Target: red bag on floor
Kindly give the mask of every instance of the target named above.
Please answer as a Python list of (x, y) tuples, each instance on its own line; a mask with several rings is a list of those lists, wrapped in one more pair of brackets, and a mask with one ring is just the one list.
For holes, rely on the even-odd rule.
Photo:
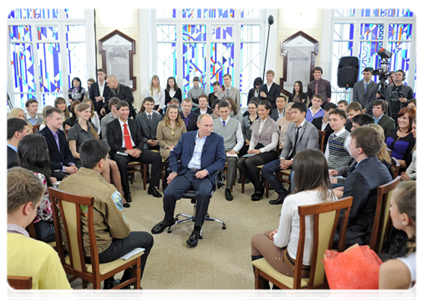
[(367, 246), (357, 246), (340, 253), (330, 250), (326, 250), (325, 252), (326, 257), (322, 262), (324, 265), (327, 278), (330, 289), (378, 289), (379, 273), (379, 269), (382, 262), (375, 252)]

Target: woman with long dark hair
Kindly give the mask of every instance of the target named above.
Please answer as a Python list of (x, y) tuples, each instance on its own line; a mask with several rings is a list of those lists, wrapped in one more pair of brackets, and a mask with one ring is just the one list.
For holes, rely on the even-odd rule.
[(69, 104), (68, 108), (70, 111), (70, 105), (71, 105), (73, 101), (77, 100), (82, 101), (86, 92), (84, 88), (82, 86), (81, 81), (78, 77), (74, 77), (72, 80), (72, 85), (68, 92)]
[(182, 94), (181, 90), (178, 86), (174, 77), (170, 77), (167, 79), (167, 83), (165, 91), (165, 105), (166, 107), (173, 98), (177, 98), (181, 103), (182, 99)]
[(307, 96), (303, 91), (303, 85), (301, 81), (296, 81), (294, 84), (293, 91), (289, 98), (288, 102), (301, 102), (306, 103), (307, 101)]
[(37, 209), (37, 214), (33, 222), (34, 224), (37, 239), (46, 242), (51, 242), (55, 241), (55, 232), (53, 218), (53, 213), (47, 187), (51, 187), (56, 180), (56, 178), (51, 177), (50, 160), (47, 143), (42, 135), (37, 134), (35, 135), (27, 135), (20, 141), (17, 154), (18, 154), (18, 165), (23, 168), (33, 171), (34, 173), (41, 181), (45, 185), (46, 189), (40, 205)]
[[(286, 197), (282, 207), (279, 225), (278, 229), (266, 231), (264, 234), (257, 234), (251, 239), (252, 255), (252, 261), (264, 257), (276, 270), (285, 275), (292, 277), (294, 276), (296, 255), (299, 238), (300, 226), (298, 211), (298, 206), (317, 204), (337, 200), (336, 196), (333, 194), (331, 185), (329, 179), (328, 167), (326, 159), (324, 155), (320, 150), (312, 149), (306, 149), (297, 153), (293, 162), (293, 167), (296, 171), (294, 176), (295, 186), (293, 193)], [(313, 220), (311, 216), (307, 216), (305, 220), (307, 229), (305, 239), (302, 276), (304, 278), (309, 276), (312, 258), (313, 240)], [(269, 283), (265, 282), (264, 288), (269, 288)]]
[(260, 89), (263, 83), (263, 81), (261, 77), (256, 77), (253, 83), (253, 88), (250, 89), (248, 94), (247, 101), (247, 105), (249, 104), (250, 100), (254, 97), (259, 97)]

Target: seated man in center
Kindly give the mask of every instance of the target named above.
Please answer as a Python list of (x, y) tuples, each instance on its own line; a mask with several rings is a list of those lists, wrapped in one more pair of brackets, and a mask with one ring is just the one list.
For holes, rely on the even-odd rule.
[[(162, 233), (165, 229), (175, 223), (174, 217), (175, 203), (188, 190), (193, 188), (196, 192), (196, 211), (195, 226), (193, 231), (187, 242), (188, 246), (193, 247), (197, 246), (201, 228), (204, 222), (210, 200), (215, 183), (215, 173), (221, 170), (225, 164), (225, 150), (223, 138), (217, 134), (213, 132), (213, 120), (211, 116), (207, 114), (202, 114), (197, 121), (198, 130), (184, 133), (175, 148), (170, 152), (169, 159), (169, 171), (172, 173), (167, 177), (168, 186), (164, 192), (163, 204), (165, 213), (164, 219), (153, 227), (151, 231), (154, 234)], [(178, 160), (180, 160), (180, 164), (178, 167)]]
[(244, 138), (242, 132), (241, 125), (238, 120), (233, 118), (229, 117), (229, 104), (225, 101), (222, 100), (217, 106), (220, 114), (220, 118), (214, 119), (213, 124), (214, 132), (218, 134), (224, 138), (224, 142), (226, 157), (226, 161), (228, 164), (227, 176), (226, 181), (225, 198), (229, 201), (233, 200), (233, 197), (231, 193), (232, 185), (234, 181), (236, 173), (237, 167), (237, 153), (242, 147), (244, 143)]

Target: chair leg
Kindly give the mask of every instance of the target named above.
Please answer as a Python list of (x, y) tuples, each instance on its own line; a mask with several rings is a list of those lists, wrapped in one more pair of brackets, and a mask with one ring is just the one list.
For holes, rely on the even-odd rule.
[(243, 173), (241, 173), (241, 193), (244, 194), (245, 182), (245, 178)]
[(266, 198), (269, 198), (269, 184), (267, 180), (265, 178), (265, 186)]
[(99, 279), (94, 279), (93, 282), (93, 289), (101, 289), (101, 281), (97, 280)]
[(83, 289), (86, 289), (87, 287), (87, 281), (86, 280), (82, 280), (83, 285)]
[(143, 180), (144, 190), (146, 190), (147, 180), (147, 172), (148, 164), (143, 164), (142, 166)]

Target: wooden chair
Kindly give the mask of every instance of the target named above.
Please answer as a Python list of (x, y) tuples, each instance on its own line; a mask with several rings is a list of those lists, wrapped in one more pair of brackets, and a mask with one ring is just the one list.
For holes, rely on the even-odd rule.
[[(340, 216), (341, 210), (343, 210), (343, 214), (338, 245), (338, 251), (344, 251), (345, 245), (346, 231), (347, 223), (350, 212), (352, 201), (352, 197), (347, 197), (337, 201), (331, 201), (313, 205), (299, 206), (298, 211), (300, 219), (300, 236), (297, 249), (297, 255), (295, 261), (300, 263), (295, 264), (295, 274), (292, 278), (277, 271), (263, 258), (251, 262), (255, 267), (255, 289), (259, 289), (263, 284), (263, 279), (268, 280), (281, 289), (299, 289), (322, 288), (328, 288), (327, 280), (325, 275), (324, 266), (321, 262), (326, 249), (332, 249), (333, 241)], [(311, 267), (309, 278), (301, 278), (302, 271), (306, 229), (305, 220), (306, 216), (315, 217), (312, 219), (314, 224), (313, 237), (313, 243)]]
[(7, 279), (10, 286), (14, 289), (31, 289), (32, 287), (32, 277), (30, 276), (7, 276)]
[(127, 173), (130, 174), (131, 174), (131, 183), (132, 185), (134, 181), (134, 177), (136, 172), (140, 172), (142, 176), (143, 180), (143, 186), (144, 190), (146, 190), (147, 184), (147, 172), (148, 164), (134, 161), (130, 161), (127, 168)]
[(391, 158), (391, 173), (394, 180), (399, 174), (400, 166), (400, 165), (399, 161), (396, 158), (392, 157)]
[[(31, 222), (27, 227), (28, 228), (26, 228), (31, 238), (36, 239), (37, 239), (34, 223)], [(54, 242), (46, 243), (48, 244), (52, 247), (57, 251), (56, 244), (55, 240)]]
[(33, 134), (35, 134), (39, 132), (40, 125), (33, 125), (32, 130)]
[(384, 185), (379, 186), (377, 189), (377, 201), (375, 214), (369, 246), (377, 253), (381, 252), (383, 246), (387, 236), (386, 233), (390, 230), (386, 230), (388, 223), (390, 220), (389, 216), (390, 204), (390, 199), (392, 195), (393, 191), (397, 185), (401, 180), (401, 176), (397, 176), (394, 180)]
[[(92, 282), (94, 289), (100, 289), (101, 282), (132, 266), (134, 277), (123, 282), (112, 288), (119, 289), (132, 283), (134, 283), (136, 289), (140, 289), (141, 269), (141, 256), (144, 252), (137, 253), (127, 260), (119, 259), (112, 262), (101, 264), (99, 263), (98, 252), (95, 233), (93, 213), (94, 209), (94, 197), (82, 196), (64, 192), (54, 188), (48, 187), (51, 202), (56, 204), (52, 205), (54, 216), (55, 232), (59, 255), (63, 267), (66, 273), (73, 276), (70, 281), (80, 277), (83, 281), (83, 287), (87, 288), (87, 281)], [(86, 264), (83, 246), (81, 219), (82, 214), (87, 216), (90, 253), (92, 264)], [(63, 225), (63, 237), (66, 241), (67, 249), (69, 255), (65, 257), (61, 229), (61, 222)]]
[(324, 138), (325, 140), (326, 131), (324, 131), (318, 130), (319, 136), (320, 149), (323, 153), (325, 152), (324, 145)]

